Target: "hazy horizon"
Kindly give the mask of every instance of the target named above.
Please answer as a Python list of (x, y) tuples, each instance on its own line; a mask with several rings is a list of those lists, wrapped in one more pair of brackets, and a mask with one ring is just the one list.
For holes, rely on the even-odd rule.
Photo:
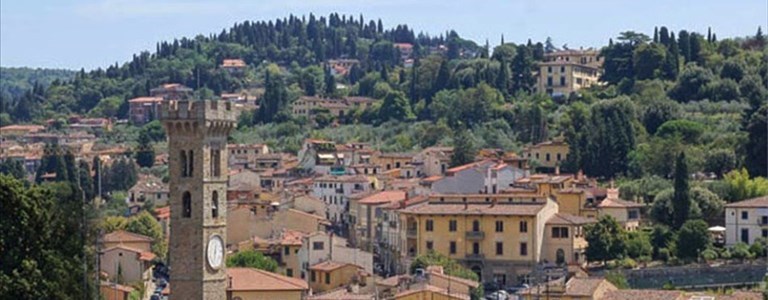
[(740, 1), (736, 3), (706, 0), (690, 4), (657, 0), (621, 3), (598, 1), (573, 2), (567, 1), (488, 1), (477, 3), (470, 1), (454, 1), (447, 4), (431, 0), (414, 3), (398, 0), (383, 2), (372, 1), (322, 0), (309, 2), (289, 0), (278, 3), (254, 3), (242, 0), (219, 1), (207, 0), (188, 1), (180, 0), (157, 2), (146, 0), (116, 0), (0, 2), (0, 67), (17, 67), (75, 69), (92, 69), (128, 61), (133, 54), (146, 50), (153, 51), (157, 42), (220, 32), (236, 23), (283, 18), (291, 14), (325, 16), (333, 12), (357, 17), (362, 13), (366, 21), (381, 19), (386, 29), (405, 23), (416, 33), (422, 32), (437, 36), (453, 28), (463, 37), (483, 45), (487, 38), (492, 46), (498, 44), (503, 33), (506, 42), (543, 41), (550, 36), (557, 47), (567, 44), (571, 48), (603, 46), (621, 31), (632, 30), (652, 35), (654, 26), (666, 26), (676, 32), (683, 29), (705, 33), (710, 26), (719, 39), (753, 35), (759, 26), (768, 27), (768, 2), (756, 0)]

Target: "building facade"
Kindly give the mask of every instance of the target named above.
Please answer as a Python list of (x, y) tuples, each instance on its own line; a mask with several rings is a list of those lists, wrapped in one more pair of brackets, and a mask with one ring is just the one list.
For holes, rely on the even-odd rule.
[(597, 50), (565, 50), (545, 54), (543, 62), (539, 64), (539, 70), (537, 76), (537, 92), (545, 93), (552, 96), (568, 96), (572, 93), (584, 88), (589, 87), (593, 85), (600, 84), (599, 79), (602, 74), (601, 68), (602, 64), (602, 60)]
[(765, 196), (728, 204), (725, 207), (725, 222), (726, 232), (725, 237), (727, 246), (731, 246), (740, 242), (750, 244), (754, 243), (755, 239), (761, 237), (768, 238), (768, 196)]

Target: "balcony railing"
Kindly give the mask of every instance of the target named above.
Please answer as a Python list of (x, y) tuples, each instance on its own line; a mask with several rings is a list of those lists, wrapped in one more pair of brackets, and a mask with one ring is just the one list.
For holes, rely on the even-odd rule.
[(407, 237), (412, 238), (416, 238), (417, 236), (417, 230), (415, 229), (407, 229)]
[(479, 240), (484, 239), (484, 232), (482, 231), (467, 231), (466, 234), (466, 238), (469, 240)]

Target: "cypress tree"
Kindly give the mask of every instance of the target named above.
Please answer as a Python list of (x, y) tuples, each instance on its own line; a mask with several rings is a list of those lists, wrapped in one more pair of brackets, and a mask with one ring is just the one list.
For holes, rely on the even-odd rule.
[(659, 43), (659, 34), (658, 27), (654, 27), (654, 31), (653, 40), (654, 43)]
[(136, 152), (136, 160), (139, 166), (149, 168), (153, 166), (155, 157), (155, 153), (153, 148), (151, 144), (151, 139), (146, 131), (142, 131), (139, 135), (138, 142), (140, 143)]
[(688, 219), (691, 205), (690, 192), (688, 166), (685, 157), (685, 153), (681, 152), (678, 156), (675, 164), (674, 181), (674, 194), (672, 203), (673, 213), (673, 227), (679, 229)]
[(659, 42), (663, 45), (668, 46), (670, 41), (669, 33), (668, 29), (664, 26), (662, 26), (659, 31)]
[(678, 40), (678, 46), (681, 54), (685, 60), (686, 63), (691, 61), (691, 51), (690, 36), (688, 32), (684, 30), (679, 31)]

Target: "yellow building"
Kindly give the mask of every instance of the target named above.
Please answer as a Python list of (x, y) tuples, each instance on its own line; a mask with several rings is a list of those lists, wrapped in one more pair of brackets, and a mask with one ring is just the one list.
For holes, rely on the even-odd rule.
[(406, 290), (395, 295), (393, 299), (402, 300), (467, 300), (471, 299), (469, 295), (458, 293), (430, 285), (426, 285), (416, 289)]
[(546, 141), (526, 148), (523, 152), (524, 157), (525, 157), (536, 162), (535, 166), (551, 172), (557, 167), (561, 165), (563, 161), (567, 159), (569, 151), (569, 145), (565, 142), (564, 138), (556, 138), (549, 141)]
[(515, 197), (501, 194), (479, 194), (477, 195), (431, 195), (429, 202), (400, 210), (401, 223), (406, 225), (401, 228), (402, 255), (411, 259), (431, 251), (436, 251), (458, 261), (477, 274), (482, 282), (495, 282), (504, 286), (511, 286), (519, 283), (523, 275), (529, 273), (532, 267), (543, 259), (542, 250), (545, 238), (546, 222), (559, 211), (556, 202), (544, 196)]
[(387, 171), (400, 168), (405, 166), (409, 164), (413, 161), (415, 154), (411, 153), (376, 153), (372, 159), (372, 163), (379, 166), (382, 171)]
[(227, 294), (227, 299), (238, 300), (259, 300), (270, 299), (301, 300), (308, 292), (308, 284), (303, 280), (292, 278), (269, 272), (253, 268), (227, 268), (228, 279)]
[(352, 264), (333, 261), (324, 261), (310, 267), (310, 286), (312, 289), (313, 293), (319, 293), (346, 286), (356, 281), (360, 282), (364, 280), (363, 276), (365, 272), (362, 267)]
[(545, 54), (543, 62), (539, 64), (539, 70), (537, 76), (537, 84), (536, 91), (554, 96), (568, 96), (572, 93), (584, 88), (594, 85), (600, 84), (599, 79), (602, 74), (601, 67), (603, 63), (598, 51), (594, 50), (587, 50), (583, 51), (575, 50), (564, 50)]
[(639, 227), (640, 223), (640, 209), (645, 205), (620, 199), (619, 196), (619, 190), (614, 188), (607, 189), (607, 197), (601, 201), (598, 207), (599, 215), (609, 215), (615, 218), (626, 230), (633, 231)]
[(585, 252), (588, 244), (584, 236), (584, 226), (595, 222), (595, 220), (568, 214), (558, 213), (551, 217), (546, 224), (546, 230), (543, 251), (544, 260), (551, 263), (572, 265), (573, 264), (584, 265), (586, 262)]
[(285, 229), (283, 231), (281, 239), (279, 244), (280, 248), (280, 255), (279, 264), (281, 273), (288, 277), (297, 278), (301, 278), (301, 267), (299, 255), (299, 251), (302, 246), (302, 241), (306, 234), (300, 231)]

